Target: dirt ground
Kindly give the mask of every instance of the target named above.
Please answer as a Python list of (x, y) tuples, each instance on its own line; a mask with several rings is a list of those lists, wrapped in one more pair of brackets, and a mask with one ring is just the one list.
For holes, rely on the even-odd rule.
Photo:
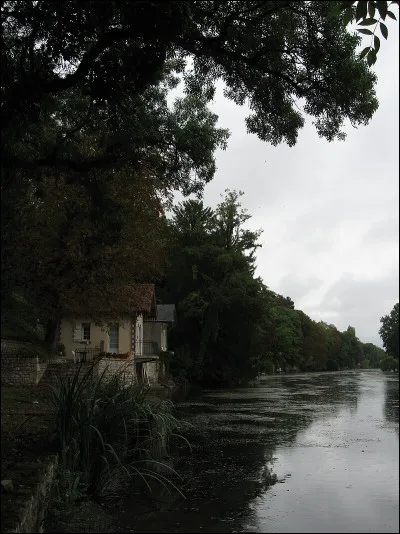
[(18, 511), (22, 503), (31, 493), (37, 483), (41, 465), (41, 461), (54, 451), (51, 448), (49, 438), (49, 411), (44, 402), (44, 390), (33, 387), (23, 387), (17, 388), (1, 387), (1, 480), (11, 480), (14, 488), (11, 492), (2, 491), (1, 514), (3, 532), (13, 526), (18, 519)]

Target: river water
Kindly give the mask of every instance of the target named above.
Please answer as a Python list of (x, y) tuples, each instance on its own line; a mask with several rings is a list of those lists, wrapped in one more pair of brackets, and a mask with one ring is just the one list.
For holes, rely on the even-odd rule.
[(175, 492), (160, 491), (152, 496), (157, 500), (138, 501), (138, 495), (132, 498), (118, 518), (118, 532), (212, 532), (217, 533), (240, 532), (399, 532), (399, 382), (397, 373), (383, 373), (374, 370), (333, 373), (316, 373), (266, 377), (254, 387), (228, 390), (203, 391), (200, 395), (187, 397), (177, 403), (179, 415), (193, 425), (185, 435), (192, 444), (192, 451), (182, 444), (174, 466), (182, 475), (181, 488), (187, 498), (183, 499)]

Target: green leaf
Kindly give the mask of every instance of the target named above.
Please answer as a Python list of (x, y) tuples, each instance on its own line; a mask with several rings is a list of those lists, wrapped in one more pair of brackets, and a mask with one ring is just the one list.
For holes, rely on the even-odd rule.
[(360, 54), (359, 59), (363, 59), (366, 56), (370, 49), (370, 47), (365, 47), (367, 48), (364, 48)]
[(374, 38), (374, 48), (376, 53), (378, 53), (378, 52), (380, 48), (380, 41), (379, 37), (375, 35)]
[(360, 19), (364, 19), (367, 17), (368, 3), (367, 1), (361, 0), (359, 0), (356, 9), (356, 21), (359, 21)]
[(357, 29), (358, 32), (366, 35), (373, 35), (373, 32), (367, 29)]
[(376, 1), (376, 6), (380, 15), (380, 17), (384, 20), (386, 17), (388, 6), (386, 1)]
[(364, 26), (368, 26), (373, 25), (377, 23), (377, 20), (373, 18), (368, 18), (364, 20), (360, 22), (359, 21), (359, 25)]
[(349, 7), (344, 13), (343, 19), (343, 23), (346, 27), (348, 25), (353, 18), (353, 11), (352, 7)]
[(385, 24), (381, 22), (380, 25), (380, 29), (382, 34), (385, 39), (387, 39), (388, 35), (388, 30)]
[(397, 20), (395, 14), (390, 11), (387, 11), (387, 17), (388, 15), (391, 19), (396, 20)]
[(369, 1), (368, 4), (368, 12), (371, 18), (373, 18), (375, 14), (376, 8), (375, 10), (375, 5), (374, 1)]
[(368, 54), (367, 57), (367, 62), (369, 66), (372, 66), (374, 64), (375, 64), (377, 57), (376, 53), (374, 49), (371, 49)]
[(342, 5), (337, 5), (331, 10), (331, 14), (336, 17), (340, 15), (346, 8), (347, 10), (347, 5), (344, 9)]

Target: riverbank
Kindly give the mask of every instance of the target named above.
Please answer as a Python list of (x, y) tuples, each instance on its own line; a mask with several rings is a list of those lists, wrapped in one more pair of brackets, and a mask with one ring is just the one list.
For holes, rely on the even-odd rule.
[[(48, 469), (52, 470), (55, 460), (55, 450), (51, 447), (49, 437), (49, 411), (43, 400), (43, 390), (36, 387), (30, 387), (13, 388), (1, 387), (1, 469), (2, 491), (1, 513), (2, 531), (6, 532), (28, 527), (37, 523), (37, 515), (39, 523), (44, 511), (40, 509), (41, 505), (41, 498), (36, 493), (46, 491)], [(22, 532), (30, 530), (16, 530)]]
[[(252, 387), (226, 390), (206, 390), (187, 395), (177, 392), (176, 416), (192, 423), (183, 434), (191, 442), (191, 449), (182, 441), (174, 444), (172, 465), (180, 474), (174, 481), (185, 495), (185, 499), (171, 487), (167, 490), (160, 485), (153, 485), (151, 495), (146, 489), (146, 485), (137, 478), (123, 490), (95, 502), (86, 498), (63, 510), (63, 514), (49, 514), (44, 527), (46, 532), (230, 532), (234, 531), (329, 532), (328, 517), (337, 532), (396, 532), (398, 517), (398, 475), (398, 421), (399, 399), (397, 373), (383, 373), (377, 370), (307, 373), (265, 377)], [(25, 417), (29, 410), (39, 410), (40, 404), (31, 405), (33, 398), (26, 397), (21, 406)], [(376, 517), (370, 517), (369, 509), (376, 511)], [(380, 516), (384, 518), (383, 523), (376, 523)], [(363, 510), (355, 515), (352, 510)], [(316, 515), (317, 509), (324, 512)]]
[[(1, 426), (2, 452), (1, 478), (2, 482), (2, 497), (1, 514), (3, 531), (26, 532), (39, 532), (43, 528), (50, 532), (111, 532), (114, 511), (121, 505), (121, 499), (108, 495), (101, 501), (95, 502), (79, 482), (75, 501), (61, 502), (57, 490), (58, 485), (65, 483), (66, 465), (60, 467), (56, 470), (56, 459), (60, 451), (55, 442), (51, 440), (51, 430), (54, 426), (54, 414), (45, 401), (47, 390), (39, 387), (19, 388), (2, 387), (2, 422)], [(166, 438), (161, 427), (165, 424), (165, 434), (169, 431), (168, 425), (173, 426), (176, 422), (170, 413), (170, 405), (165, 405), (163, 391), (154, 389), (148, 396), (137, 389), (132, 392), (131, 400), (137, 408), (136, 414), (142, 422), (142, 431), (146, 432), (143, 424), (152, 430), (146, 434), (151, 443), (141, 445), (157, 450), (157, 441), (164, 442)], [(44, 518), (45, 506), (50, 500), (51, 503), (45, 526), (41, 526)], [(82, 474), (77, 466), (77, 480)], [(123, 394), (117, 388), (115, 392), (117, 396)], [(150, 435), (153, 430), (159, 437)], [(150, 469), (144, 474), (149, 477)], [(91, 446), (92, 441), (83, 445)], [(114, 444), (113, 451), (118, 450)], [(51, 485), (54, 491), (50, 494)], [(151, 455), (146, 458), (151, 461)], [(103, 403), (103, 409), (107, 410)]]

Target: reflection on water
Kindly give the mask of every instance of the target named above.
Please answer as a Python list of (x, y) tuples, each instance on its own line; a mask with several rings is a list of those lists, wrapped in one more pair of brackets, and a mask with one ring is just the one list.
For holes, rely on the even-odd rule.
[(134, 500), (119, 519), (120, 531), (155, 532), (398, 532), (398, 375), (355, 371), (343, 373), (326, 373), (271, 377), (261, 380), (258, 387), (208, 392), (179, 401), (179, 415), (193, 424), (187, 436), (192, 445), (191, 454), (185, 446), (178, 450), (175, 467), (182, 475), (185, 500), (163, 493), (158, 495), (157, 509), (150, 501), (139, 510)]
[(395, 377), (388, 373), (385, 383), (384, 411), (386, 419), (389, 424), (393, 423), (393, 427), (399, 434), (399, 388), (398, 373)]

